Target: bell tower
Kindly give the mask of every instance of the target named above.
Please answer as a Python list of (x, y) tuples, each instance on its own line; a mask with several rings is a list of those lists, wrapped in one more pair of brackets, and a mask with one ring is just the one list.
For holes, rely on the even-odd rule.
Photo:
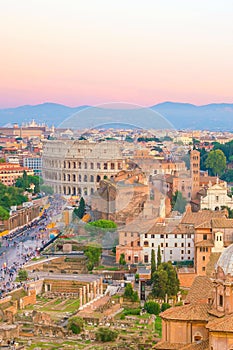
[(196, 150), (191, 150), (190, 155), (190, 167), (192, 183), (192, 188), (191, 199), (195, 199), (196, 197), (196, 195), (200, 188), (200, 152)]

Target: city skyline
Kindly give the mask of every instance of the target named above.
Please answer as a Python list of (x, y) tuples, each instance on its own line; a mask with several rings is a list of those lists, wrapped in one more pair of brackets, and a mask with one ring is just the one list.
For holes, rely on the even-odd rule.
[(28, 104), (32, 105), (47, 102), (59, 103), (71, 106), (86, 105), (98, 105), (104, 103), (121, 101), (145, 106), (149, 106), (166, 101), (188, 102), (197, 105), (219, 102), (232, 103), (233, 77), (232, 61), (233, 51), (231, 43), (233, 4), (229, 1), (186, 1), (182, 0), (150, 1), (145, 2), (128, 0), (115, 3), (103, 0), (94, 3), (89, 0), (85, 2), (77, 1), (33, 1), (23, 0), (19, 3), (15, 0), (11, 0), (0, 5), (2, 16), (0, 37), (1, 41), (0, 92), (0, 108), (7, 108)]

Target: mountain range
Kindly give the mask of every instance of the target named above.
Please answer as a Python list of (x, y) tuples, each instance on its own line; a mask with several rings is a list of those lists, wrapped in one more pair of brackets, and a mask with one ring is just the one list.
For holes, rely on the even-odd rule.
[(165, 102), (146, 108), (137, 108), (135, 109), (129, 108), (117, 110), (114, 108), (81, 106), (75, 107), (69, 107), (64, 105), (52, 103), (46, 103), (35, 105), (26, 105), (14, 108), (0, 109), (0, 126), (16, 123), (20, 124), (29, 122), (33, 119), (38, 123), (45, 123), (51, 126), (52, 125), (63, 127), (71, 127), (88, 128), (107, 123), (127, 123), (146, 128), (159, 128), (163, 125), (165, 129), (169, 125), (177, 129), (201, 129), (229, 131), (233, 131), (233, 104), (221, 103), (217, 103), (199, 106), (186, 103)]

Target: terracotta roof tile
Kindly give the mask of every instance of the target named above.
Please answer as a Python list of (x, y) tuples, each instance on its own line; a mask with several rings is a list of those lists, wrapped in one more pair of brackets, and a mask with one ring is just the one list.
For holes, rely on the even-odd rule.
[(180, 350), (208, 350), (209, 348), (209, 342), (210, 341), (206, 340), (204, 341), (203, 341), (199, 343), (195, 343), (189, 344), (181, 348)]
[(193, 321), (208, 321), (210, 317), (208, 313), (209, 308), (211, 307), (207, 304), (198, 303), (194, 304), (190, 304), (182, 306), (177, 307), (173, 307), (169, 309), (168, 309), (159, 315), (164, 319), (174, 320)]
[(233, 334), (233, 314), (226, 316), (222, 318), (212, 321), (209, 322), (206, 327), (211, 331), (222, 332), (232, 332)]
[(181, 223), (184, 224), (192, 224), (196, 227), (206, 222), (210, 222), (212, 219), (217, 218), (224, 218), (225, 216), (225, 212), (223, 211), (217, 211), (205, 210), (201, 210), (197, 212), (187, 212), (183, 217)]
[(212, 226), (214, 228), (233, 228), (233, 219), (221, 218), (215, 218), (211, 220)]
[(153, 348), (153, 349), (168, 350), (181, 350), (184, 345), (183, 343), (174, 343), (164, 342), (160, 342), (156, 344)]
[(197, 276), (194, 280), (192, 285), (185, 300), (185, 304), (191, 303), (195, 303), (199, 301), (205, 301), (207, 302), (209, 297), (211, 297), (211, 293), (213, 289), (213, 284), (211, 280), (208, 277), (204, 276)]
[(198, 242), (194, 245), (197, 247), (213, 247), (214, 245), (214, 243), (212, 239), (207, 239), (209, 240), (203, 240), (199, 242)]

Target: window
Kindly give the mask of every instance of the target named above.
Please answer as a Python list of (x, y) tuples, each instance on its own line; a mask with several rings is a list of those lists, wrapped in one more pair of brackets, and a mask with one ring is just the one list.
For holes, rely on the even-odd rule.
[(128, 261), (132, 260), (131, 259), (131, 256), (128, 256)]
[(170, 250), (170, 255), (172, 255), (172, 250)]
[(79, 178), (79, 182), (83, 181), (82, 180), (82, 178), (80, 174), (78, 177)]
[(149, 245), (148, 241), (144, 241), (144, 246), (146, 247), (150, 246)]
[(104, 163), (104, 170), (107, 170), (107, 163)]
[(168, 234), (166, 234), (166, 238), (168, 238)]
[(84, 163), (84, 168), (87, 169), (87, 162)]
[(204, 257), (203, 255), (202, 260), (205, 261), (205, 256)]
[(181, 250), (181, 254), (184, 254), (184, 250)]
[(177, 234), (176, 235), (175, 233), (174, 238), (177, 238)]
[(221, 306), (222, 308), (223, 304), (223, 295), (219, 295), (219, 306)]
[(219, 199), (219, 196), (216, 196), (216, 200), (218, 203)]
[(154, 247), (154, 243), (152, 243), (152, 247)]
[(124, 236), (127, 237), (127, 232), (126, 233), (125, 231)]
[(155, 235), (153, 234), (152, 233), (151, 238), (155, 238)]
[(90, 182), (94, 182), (94, 176), (92, 174), (90, 177)]
[(203, 240), (207, 240), (207, 234), (204, 234), (203, 236)]
[(202, 247), (200, 247), (200, 252), (202, 252)]
[(177, 247), (177, 243), (176, 244), (175, 242), (174, 247)]
[(166, 243), (166, 247), (168, 247), (168, 243)]
[(191, 234), (188, 234), (187, 237), (188, 238), (190, 239), (191, 238)]
[(91, 162), (90, 165), (90, 166), (93, 171), (94, 167), (94, 163)]
[(206, 247), (206, 252), (208, 252), (208, 247)]
[(203, 271), (205, 271), (205, 267), (203, 265), (202, 270)]
[(181, 247), (184, 247), (184, 243), (181, 243)]
[(161, 233), (160, 238), (164, 238), (164, 235), (162, 234)]
[(163, 243), (161, 243), (161, 247), (163, 247)]
[(190, 245), (192, 244), (188, 243), (188, 247), (192, 246)]
[(111, 170), (114, 170), (115, 168), (115, 164), (113, 163), (111, 163)]
[(182, 233), (181, 238), (184, 238), (184, 234), (183, 235)]
[(78, 162), (78, 168), (81, 169), (82, 167), (82, 166), (81, 162)]
[(147, 234), (145, 234), (145, 238), (147, 238)]
[(97, 163), (97, 169), (101, 169), (101, 167), (100, 163)]
[(190, 254), (190, 250), (188, 250), (188, 254)]
[(148, 263), (149, 259), (148, 260), (148, 255), (145, 255), (144, 258), (144, 263)]
[(133, 247), (133, 242), (131, 242), (131, 247)]
[(87, 182), (87, 175), (84, 175), (84, 182)]
[(73, 174), (73, 182), (77, 181), (76, 180), (76, 176), (77, 175)]
[(76, 162), (73, 162), (73, 167), (75, 170), (76, 166)]

